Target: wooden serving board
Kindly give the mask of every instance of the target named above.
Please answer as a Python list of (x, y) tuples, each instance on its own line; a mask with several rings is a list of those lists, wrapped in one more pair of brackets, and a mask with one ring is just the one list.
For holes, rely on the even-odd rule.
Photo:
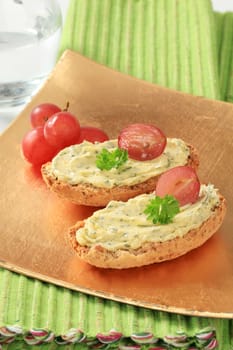
[[(0, 266), (36, 278), (75, 290), (130, 304), (189, 315), (207, 316), (229, 318), (233, 318), (233, 188), (232, 184), (233, 162), (233, 105), (177, 92), (136, 79), (105, 67), (71, 51), (66, 51), (42, 88), (0, 138)], [(175, 260), (145, 267), (119, 271), (98, 269), (83, 262), (76, 257), (68, 241), (67, 229), (78, 220), (85, 218), (93, 212), (94, 208), (77, 206), (59, 198), (47, 189), (40, 175), (40, 169), (33, 168), (22, 159), (20, 151), (21, 140), (30, 127), (29, 114), (34, 105), (44, 102), (53, 102), (63, 107), (69, 101), (70, 111), (75, 113), (82, 125), (91, 125), (103, 128), (112, 137), (116, 137), (121, 128), (132, 122), (146, 122), (153, 123), (162, 129), (168, 137), (180, 137), (197, 148), (200, 155), (200, 163), (199, 176), (203, 182), (213, 182), (227, 199), (228, 211), (222, 228), (203, 246)]]

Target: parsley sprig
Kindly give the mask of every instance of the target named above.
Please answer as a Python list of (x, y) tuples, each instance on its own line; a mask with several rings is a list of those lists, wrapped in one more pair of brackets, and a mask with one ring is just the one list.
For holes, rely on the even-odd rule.
[(159, 223), (162, 224), (167, 224), (171, 222), (173, 218), (180, 210), (178, 201), (172, 196), (170, 195), (166, 195), (165, 197), (161, 197), (157, 196), (155, 198), (151, 199), (148, 205), (144, 211), (144, 213), (148, 215), (147, 219), (152, 221), (155, 224)]
[(109, 170), (113, 168), (118, 168), (128, 160), (128, 153), (127, 151), (123, 149), (117, 148), (110, 152), (110, 151), (104, 148), (98, 155), (97, 153), (96, 161), (96, 165), (99, 169), (104, 170)]

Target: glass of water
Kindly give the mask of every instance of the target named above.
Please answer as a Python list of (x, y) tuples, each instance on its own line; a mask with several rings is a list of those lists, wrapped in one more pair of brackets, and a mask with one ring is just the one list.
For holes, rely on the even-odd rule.
[(59, 5), (56, 0), (0, 0), (0, 110), (7, 109), (22, 105), (28, 102), (33, 95), (37, 92), (41, 85), (53, 68), (56, 62), (62, 25), (62, 19)]

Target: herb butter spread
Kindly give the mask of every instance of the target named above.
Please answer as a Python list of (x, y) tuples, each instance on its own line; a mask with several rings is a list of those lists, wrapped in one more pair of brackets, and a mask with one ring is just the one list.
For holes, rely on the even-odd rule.
[(186, 165), (190, 152), (188, 146), (180, 139), (171, 138), (173, 139), (167, 139), (167, 144), (163, 154), (153, 160), (143, 161), (137, 161), (129, 158), (126, 163), (125, 163), (117, 169), (113, 168), (110, 170), (100, 170), (96, 165), (96, 155), (101, 152), (104, 148), (111, 151), (117, 148), (117, 140), (112, 140), (94, 144), (87, 141), (79, 144), (68, 147), (59, 152), (52, 161), (51, 170), (58, 180), (66, 182), (72, 185), (80, 183), (91, 184), (96, 187), (100, 187), (111, 188), (120, 185), (132, 185), (146, 181), (150, 178), (158, 175), (168, 169), (180, 165)]
[(219, 205), (219, 198), (218, 193), (212, 184), (207, 185), (202, 185), (198, 201), (193, 204), (187, 205), (180, 208), (180, 212), (173, 218), (173, 222), (164, 225), (158, 224), (154, 224), (148, 220), (144, 211), (148, 203), (154, 196), (154, 194), (145, 194), (132, 198), (128, 202), (112, 201), (104, 209), (96, 211), (92, 216), (85, 220), (85, 226), (76, 232), (76, 239), (79, 244), (87, 246), (100, 245), (108, 250), (127, 249), (136, 249), (142, 246), (143, 243), (150, 242), (161, 242), (182, 236), (190, 230), (198, 227), (212, 215), (215, 207)]

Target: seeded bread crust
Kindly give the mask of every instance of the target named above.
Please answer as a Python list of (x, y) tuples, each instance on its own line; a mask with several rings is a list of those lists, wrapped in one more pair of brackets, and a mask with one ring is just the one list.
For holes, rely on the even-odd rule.
[[(51, 170), (51, 161), (42, 166), (41, 170), (43, 178), (48, 187), (60, 197), (68, 200), (76, 204), (90, 206), (102, 207), (107, 205), (110, 200), (115, 200), (126, 201), (131, 198), (144, 193), (150, 193), (155, 189), (159, 176), (153, 177), (141, 183), (136, 184), (131, 186), (117, 186), (110, 188), (99, 188), (87, 183), (83, 183), (72, 185), (68, 183), (58, 180), (54, 175)], [(187, 160), (187, 165), (191, 166), (192, 168), (197, 169), (199, 164), (199, 160), (197, 151), (193, 146), (189, 145), (188, 146), (190, 150), (190, 154)]]
[(226, 212), (226, 202), (223, 196), (219, 194), (220, 200), (219, 206), (214, 208), (213, 214), (197, 229), (189, 230), (183, 237), (179, 237), (163, 242), (149, 243), (145, 243), (138, 249), (125, 250), (121, 249), (114, 251), (110, 251), (99, 245), (88, 247), (79, 245), (76, 239), (76, 231), (85, 225), (84, 221), (77, 222), (69, 231), (69, 238), (73, 248), (81, 259), (92, 265), (102, 268), (124, 269), (127, 268), (138, 267), (173, 259), (183, 255), (192, 250), (202, 245), (218, 230), (222, 223)]

